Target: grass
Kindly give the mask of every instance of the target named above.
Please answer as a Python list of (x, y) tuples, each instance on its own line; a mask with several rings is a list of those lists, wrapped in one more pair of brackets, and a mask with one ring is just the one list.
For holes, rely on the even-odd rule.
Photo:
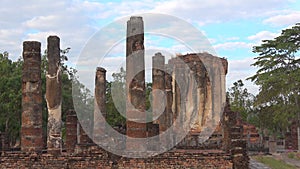
[(288, 164), (287, 164), (283, 161), (274, 159), (274, 158), (266, 156), (254, 156), (256, 157), (252, 157), (256, 160), (262, 163), (263, 163), (273, 169), (297, 169), (297, 168)]
[(291, 153), (288, 153), (288, 158), (293, 159), (300, 160), (300, 153), (293, 152), (289, 152)]

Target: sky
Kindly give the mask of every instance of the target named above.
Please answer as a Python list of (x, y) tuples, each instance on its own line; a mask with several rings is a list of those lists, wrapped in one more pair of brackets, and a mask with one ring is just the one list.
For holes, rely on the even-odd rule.
[[(257, 93), (258, 87), (245, 79), (255, 73), (257, 68), (250, 66), (258, 54), (252, 53), (252, 47), (260, 44), (263, 39), (272, 39), (280, 34), (281, 30), (292, 26), (300, 21), (300, 1), (294, 0), (183, 0), (170, 0), (166, 1), (156, 0), (133, 0), (129, 1), (115, 0), (111, 1), (85, 0), (54, 1), (50, 0), (42, 0), (38, 1), (30, 0), (23, 1), (19, 0), (0, 0), (0, 52), (9, 51), (9, 57), (14, 60), (22, 56), (22, 42), (30, 40), (41, 41), (43, 52), (46, 48), (46, 41), (48, 36), (53, 35), (59, 36), (61, 40), (61, 49), (71, 47), (67, 64), (74, 67), (79, 65), (85, 67), (87, 72), (81, 71), (81, 77), (88, 77), (83, 74), (94, 74), (96, 68), (92, 66), (94, 62), (107, 69), (107, 78), (111, 80), (111, 74), (125, 64), (125, 38), (119, 38), (117, 43), (110, 39), (111, 35), (118, 37), (118, 33), (125, 34), (126, 20), (133, 15), (144, 15), (144, 13), (167, 15), (179, 19), (183, 24), (189, 24), (200, 32), (208, 43), (213, 49), (214, 55), (228, 59), (229, 66), (226, 88), (231, 87), (233, 83), (241, 78), (251, 93)], [(158, 34), (147, 33), (146, 30), (153, 25), (163, 27), (167, 20), (159, 19), (151, 20), (151, 16), (149, 21), (144, 19), (145, 27), (146, 65), (150, 63), (153, 52), (160, 51), (170, 58), (179, 53), (191, 52), (184, 41), (167, 36), (167, 34), (179, 34), (190, 33), (185, 40), (197, 36), (192, 31), (173, 26), (167, 28), (166, 34)], [(92, 50), (99, 49), (105, 49), (104, 56), (99, 56), (97, 61), (80, 58), (88, 48)], [(114, 23), (125, 23), (120, 27), (115, 26), (108, 35), (104, 30)], [(94, 36), (99, 37), (101, 33), (108, 36), (106, 41), (93, 41)], [(152, 71), (146, 67), (146, 73)]]

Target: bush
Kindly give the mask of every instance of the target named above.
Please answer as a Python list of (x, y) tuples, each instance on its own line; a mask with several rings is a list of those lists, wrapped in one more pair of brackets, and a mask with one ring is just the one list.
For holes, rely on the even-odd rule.
[(289, 153), (288, 154), (288, 158), (294, 159), (295, 157), (295, 153), (291, 152)]

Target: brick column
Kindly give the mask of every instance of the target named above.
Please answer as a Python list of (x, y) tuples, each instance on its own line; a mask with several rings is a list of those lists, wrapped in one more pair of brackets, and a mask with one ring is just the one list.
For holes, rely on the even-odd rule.
[(42, 116), (42, 99), (41, 76), (41, 46), (40, 42), (32, 41), (25, 41), (23, 44), (23, 59), (24, 59), (22, 75), (22, 115), (21, 138), (21, 150), (25, 152), (42, 151), (44, 143), (43, 142)]
[(229, 103), (229, 99), (227, 97), (226, 105), (223, 114), (222, 118), (223, 138), (223, 149), (227, 152), (229, 153), (232, 147), (231, 133), (232, 133), (231, 127), (235, 126), (237, 122), (236, 119), (236, 113), (232, 111), (231, 111)]
[[(183, 99), (184, 97), (184, 93), (183, 89), (179, 86), (182, 81), (184, 78), (184, 69), (182, 65), (183, 60), (182, 62), (179, 57), (172, 59), (171, 63), (168, 63), (173, 66), (173, 72), (172, 76), (173, 80), (172, 88), (173, 86), (172, 92), (173, 90), (173, 106), (172, 108), (174, 113), (174, 117), (179, 118), (177, 122), (174, 124), (175, 130), (174, 132), (178, 131), (177, 130), (177, 128), (181, 128), (183, 125), (184, 115), (185, 114), (181, 111), (184, 110), (182, 97)], [(182, 83), (181, 86), (183, 86)]]
[[(156, 53), (152, 58), (152, 66), (153, 64), (152, 73), (152, 94), (153, 98), (152, 105), (152, 109), (154, 117), (159, 118), (155, 121), (157, 121), (159, 125), (159, 134), (160, 134), (167, 130), (169, 126), (169, 119), (166, 111), (167, 101), (166, 93), (165, 88), (166, 83), (165, 80), (165, 57), (160, 53)], [(161, 145), (166, 145), (170, 143), (170, 136), (165, 134), (164, 135), (160, 135), (160, 139)]]
[[(172, 82), (171, 69), (168, 64), (166, 65), (165, 66), (166, 70), (165, 77), (165, 85), (166, 103), (166, 107), (165, 111), (166, 115), (166, 124), (167, 128), (170, 128), (172, 126), (174, 119), (172, 118), (177, 118), (173, 116), (172, 106), (173, 102)], [(170, 139), (170, 144), (173, 144), (173, 137), (171, 134)]]
[[(127, 93), (126, 108), (127, 123), (126, 121), (127, 129), (127, 136), (137, 138), (145, 138), (147, 134), (146, 131), (146, 123), (141, 123), (128, 120), (129, 119), (146, 119), (146, 115), (140, 112), (145, 112), (146, 102), (145, 93), (146, 95), (145, 82), (145, 72), (144, 49), (144, 29), (142, 17), (131, 17), (127, 24), (126, 54), (126, 89)], [(136, 139), (130, 139), (126, 141), (126, 146), (127, 150), (132, 151), (139, 149), (140, 150), (146, 150), (146, 143), (141, 142)], [(138, 147), (136, 146), (141, 145)]]
[(243, 136), (242, 126), (238, 126), (237, 123), (237, 113), (232, 111), (231, 111), (228, 98), (227, 97), (226, 105), (223, 116), (222, 120), (223, 134), (223, 148), (226, 152), (231, 154), (232, 159), (233, 163), (233, 167), (234, 169), (245, 168), (249, 168), (249, 158), (247, 154), (246, 142), (247, 141), (242, 138)]
[(105, 119), (106, 117), (106, 104), (105, 106), (106, 98), (105, 94), (106, 90), (106, 71), (104, 68), (98, 67), (96, 72), (95, 81), (95, 94), (94, 98), (95, 98), (94, 118), (94, 127), (93, 132), (94, 142), (99, 143), (97, 142), (101, 141), (101, 137), (104, 136), (105, 132), (105, 123), (100, 117), (100, 113), (102, 114)]
[(160, 53), (156, 53), (152, 58), (152, 66), (153, 64), (152, 73), (152, 94), (153, 98), (152, 105), (152, 109), (154, 118), (157, 118), (157, 122), (159, 123), (159, 129), (160, 133), (165, 131), (167, 128), (166, 114), (165, 111), (166, 101), (164, 97), (165, 95), (165, 75), (164, 64), (165, 60), (164, 56)]
[(75, 147), (77, 143), (77, 121), (78, 121), (76, 113), (74, 110), (68, 110), (66, 114), (66, 144), (65, 142), (66, 151), (69, 153), (73, 153), (75, 149)]
[(245, 141), (242, 137), (242, 126), (233, 126), (235, 127), (231, 127), (231, 155), (233, 159), (233, 168), (236, 169), (245, 168), (249, 168), (249, 158), (247, 152), (247, 146), (246, 139)]
[(60, 58), (60, 39), (56, 36), (49, 36), (47, 40), (48, 40), (47, 53), (48, 64), (48, 68), (46, 78), (46, 99), (48, 111), (48, 134), (47, 143), (48, 153), (55, 154), (60, 154), (62, 146), (61, 127), (61, 105), (62, 101), (61, 88), (61, 81)]

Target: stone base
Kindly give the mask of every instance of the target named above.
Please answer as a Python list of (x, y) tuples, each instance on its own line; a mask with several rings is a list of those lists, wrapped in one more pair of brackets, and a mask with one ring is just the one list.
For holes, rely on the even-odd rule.
[(91, 153), (68, 155), (70, 154), (63, 154), (60, 156), (54, 156), (47, 154), (25, 153), (20, 152), (10, 153), (5, 153), (1, 156), (0, 163), (0, 168), (47, 168), (101, 168), (105, 169), (118, 168), (149, 168), (153, 169), (170, 168), (194, 168), (217, 169), (232, 169), (233, 167), (232, 159), (230, 155), (218, 150), (210, 150), (206, 151), (198, 150), (175, 150), (171, 151), (149, 158), (140, 158), (132, 159), (134, 158), (117, 157), (99, 148), (96, 154), (89, 154)]

